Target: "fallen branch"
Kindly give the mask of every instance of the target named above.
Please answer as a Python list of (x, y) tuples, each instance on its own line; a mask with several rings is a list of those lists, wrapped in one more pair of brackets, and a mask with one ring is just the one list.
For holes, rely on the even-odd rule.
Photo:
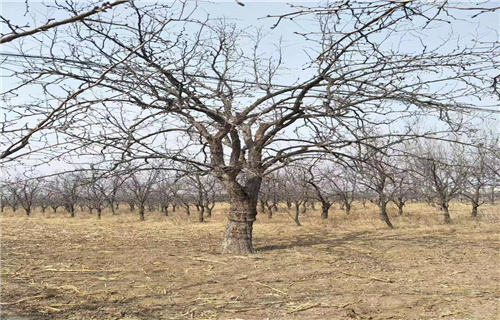
[(270, 289), (277, 292), (287, 296), (288, 295), (287, 293), (275, 288), (264, 283), (262, 283), (258, 281), (250, 280), (251, 282), (261, 285)]
[(322, 305), (319, 303), (315, 303), (317, 304), (304, 305), (306, 306), (299, 307), (293, 310), (288, 312), (288, 314), (290, 314), (306, 310), (316, 307), (320, 307)]
[(186, 256), (187, 258), (198, 261), (214, 263), (222, 264), (227, 265), (227, 263), (219, 261), (207, 259), (192, 257)]
[(26, 297), (13, 302), (0, 302), (0, 305), (12, 305), (21, 303), (25, 301), (32, 300), (30, 299), (35, 299), (45, 297), (45, 295), (44, 294), (41, 294), (33, 296), (29, 297)]
[(341, 273), (347, 275), (360, 278), (366, 279), (383, 282), (388, 283), (394, 283), (394, 281), (390, 279), (383, 279), (372, 276), (367, 276), (356, 274), (345, 272), (341, 271)]
[(112, 273), (119, 272), (123, 272), (123, 270), (98, 270), (78, 269), (61, 269), (47, 268), (43, 270), (45, 271), (58, 272), (63, 272), (86, 273), (99, 273), (108, 272)]

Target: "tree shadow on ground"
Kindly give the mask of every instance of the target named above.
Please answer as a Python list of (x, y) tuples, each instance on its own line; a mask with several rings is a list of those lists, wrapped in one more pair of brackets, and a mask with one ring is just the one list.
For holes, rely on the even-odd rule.
[(372, 233), (371, 231), (362, 231), (350, 233), (341, 238), (331, 238), (327, 235), (309, 235), (311, 234), (304, 235), (300, 235), (283, 243), (277, 244), (266, 245), (261, 247), (257, 247), (256, 250), (258, 252), (278, 250), (287, 249), (298, 247), (309, 247), (315, 245), (328, 245), (332, 247), (338, 246), (344, 244), (348, 242), (359, 240), (366, 240), (365, 236)]
[[(447, 237), (450, 234), (442, 233), (434, 235), (416, 235), (410, 236), (402, 234), (394, 234), (390, 235), (384, 234), (379, 234), (375, 231), (361, 231), (357, 232), (353, 232), (345, 235), (343, 237), (337, 238), (327, 234), (323, 234), (311, 235), (312, 234), (299, 235), (293, 238), (278, 240), (281, 243), (273, 244), (269, 244), (262, 246), (256, 246), (256, 252), (262, 252), (295, 248), (304, 247), (310, 247), (316, 245), (326, 245), (330, 247), (335, 247), (354, 242), (366, 243), (373, 242), (403, 242), (407, 244), (417, 245), (431, 247), (437, 247), (448, 246), (455, 243), (456, 239), (451, 239)], [(276, 239), (268, 239), (272, 241)]]

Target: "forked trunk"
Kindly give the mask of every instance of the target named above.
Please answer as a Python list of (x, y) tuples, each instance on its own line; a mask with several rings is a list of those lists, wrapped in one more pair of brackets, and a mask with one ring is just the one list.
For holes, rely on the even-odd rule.
[(451, 223), (451, 217), (449, 213), (449, 207), (448, 203), (444, 202), (442, 203), (441, 204), (441, 210), (443, 214), (444, 222), (448, 224)]
[(301, 213), (306, 213), (307, 209), (306, 204), (304, 201), (302, 208)]

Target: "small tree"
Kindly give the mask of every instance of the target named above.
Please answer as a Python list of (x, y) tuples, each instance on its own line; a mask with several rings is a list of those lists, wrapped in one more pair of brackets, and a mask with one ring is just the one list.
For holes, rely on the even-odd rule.
[(153, 169), (145, 172), (136, 172), (130, 175), (127, 181), (127, 187), (131, 194), (135, 203), (139, 210), (139, 216), (141, 221), (145, 221), (145, 206), (147, 202), (153, 194), (154, 189), (159, 173), (159, 171)]
[(425, 149), (423, 156), (417, 159), (414, 171), (419, 172), (423, 179), (423, 183), (432, 196), (442, 213), (445, 223), (451, 223), (451, 217), (449, 211), (449, 205), (450, 201), (458, 197), (463, 189), (467, 174), (467, 168), (461, 164), (464, 164), (462, 159), (464, 150), (458, 145), (449, 145), (437, 142), (432, 144), (428, 143)]

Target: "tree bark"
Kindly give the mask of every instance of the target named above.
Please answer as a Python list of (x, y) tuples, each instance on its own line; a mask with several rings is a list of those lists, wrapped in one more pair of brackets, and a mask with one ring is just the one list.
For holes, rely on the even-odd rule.
[(322, 219), (326, 219), (328, 218), (329, 210), (330, 206), (331, 208), (331, 204), (328, 202), (322, 202), (322, 210), (321, 217)]
[(448, 224), (451, 223), (451, 217), (449, 213), (449, 206), (447, 202), (443, 202), (442, 204), (441, 202), (441, 210), (443, 213), (444, 222)]
[(101, 219), (102, 209), (101, 208), (97, 208), (97, 215), (98, 219)]
[(476, 218), (478, 214), (478, 209), (479, 205), (480, 204), (472, 202), (474, 203), (472, 203), (472, 207), (471, 216), (474, 218)]
[(204, 221), (204, 215), (205, 207), (203, 206), (197, 206), (198, 210), (198, 221), (201, 223), (205, 222)]
[(112, 203), (111, 201), (109, 206), (111, 210), (113, 215), (116, 215), (116, 211), (115, 206), (113, 202)]
[(222, 254), (238, 254), (243, 255), (255, 252), (254, 251), (252, 239), (253, 224), (256, 219), (257, 211), (257, 205), (258, 197), (261, 181), (261, 177), (253, 177), (248, 180), (245, 189), (234, 180), (223, 180), (229, 197), (230, 205), (228, 216), (228, 222), (225, 229), (224, 237), (222, 243)]
[(297, 226), (301, 226), (301, 224), (299, 220), (300, 203), (295, 203), (295, 215), (294, 220), (297, 225)]
[(349, 201), (344, 201), (343, 208), (344, 206), (345, 214), (348, 215), (349, 215), (351, 211), (351, 203), (347, 202)]
[(226, 226), (222, 246), (222, 253), (227, 254), (244, 254), (253, 253), (254, 251), (252, 240), (253, 224), (255, 220), (256, 213), (256, 207), (252, 207), (249, 201), (231, 201), (229, 214), (228, 217), (228, 222)]

